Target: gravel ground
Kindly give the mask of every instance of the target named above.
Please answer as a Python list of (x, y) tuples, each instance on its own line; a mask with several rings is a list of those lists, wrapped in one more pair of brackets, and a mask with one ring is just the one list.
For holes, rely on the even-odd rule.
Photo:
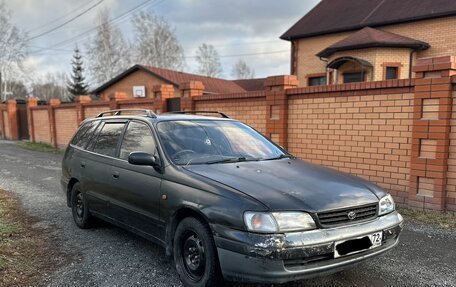
[[(19, 194), (26, 212), (40, 220), (37, 226), (46, 229), (50, 237), (68, 254), (77, 255), (75, 260), (51, 274), (47, 274), (39, 285), (45, 286), (182, 286), (171, 261), (167, 258), (162, 248), (139, 237), (108, 224), (100, 222), (94, 228), (87, 230), (78, 229), (72, 221), (70, 209), (66, 207), (65, 197), (59, 186), (61, 155), (29, 151), (21, 148), (12, 142), (0, 141), (0, 188)], [(407, 222), (398, 247), (386, 255), (343, 272), (331, 276), (286, 284), (283, 286), (456, 286), (456, 232), (440, 229), (436, 227)], [(227, 284), (227, 286), (243, 286), (238, 284)]]

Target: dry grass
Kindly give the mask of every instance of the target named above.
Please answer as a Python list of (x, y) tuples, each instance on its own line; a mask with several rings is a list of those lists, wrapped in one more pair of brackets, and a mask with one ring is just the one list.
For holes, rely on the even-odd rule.
[(19, 202), (13, 194), (0, 190), (0, 287), (19, 286), (35, 286), (44, 273), (48, 273), (54, 270), (68, 258), (56, 245), (46, 232), (31, 227), (36, 221), (32, 218), (28, 216), (21, 210)]
[(25, 149), (42, 152), (58, 153), (62, 153), (63, 151), (60, 149), (55, 148), (52, 146), (48, 144), (44, 143), (33, 143), (35, 142), (24, 141), (19, 144), (19, 146)]
[(410, 220), (415, 221), (420, 223), (437, 225), (438, 226), (447, 229), (456, 229), (456, 214), (452, 213), (445, 213), (434, 211), (426, 211), (415, 209), (399, 208), (398, 212), (403, 215), (406, 220)]

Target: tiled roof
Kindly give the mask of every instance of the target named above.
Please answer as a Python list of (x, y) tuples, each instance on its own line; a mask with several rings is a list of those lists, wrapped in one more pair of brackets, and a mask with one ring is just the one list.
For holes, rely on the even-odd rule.
[(214, 78), (193, 74), (158, 68), (140, 65), (135, 65), (94, 90), (90, 93), (97, 94), (125, 77), (138, 70), (141, 70), (149, 73), (154, 76), (160, 78), (166, 82), (173, 85), (178, 88), (181, 83), (192, 81), (200, 81), (204, 84), (205, 88), (204, 92), (217, 94), (228, 93), (239, 93), (247, 91), (244, 88), (232, 81), (218, 78)]
[(235, 80), (232, 81), (247, 91), (253, 91), (264, 90), (264, 83), (266, 79), (264, 78), (257, 78), (253, 79), (249, 79)]
[(193, 74), (164, 69), (153, 67), (147, 66), (143, 66), (144, 68), (166, 80), (173, 84), (178, 85), (184, 82), (193, 81), (200, 81), (204, 84), (206, 93), (233, 93), (246, 92), (243, 88), (232, 81), (218, 78), (214, 78)]
[(427, 43), (392, 33), (383, 31), (368, 27), (365, 27), (359, 31), (336, 43), (328, 47), (316, 55), (320, 57), (328, 57), (334, 53), (340, 51), (374, 47), (400, 47), (416, 49), (421, 49), (419, 50), (430, 48)]
[(357, 30), (367, 26), (376, 27), (387, 25), (434, 18), (456, 15), (456, 0), (322, 0), (317, 6), (303, 17), (286, 32), (280, 37), (285, 40), (289, 40), (339, 32)]

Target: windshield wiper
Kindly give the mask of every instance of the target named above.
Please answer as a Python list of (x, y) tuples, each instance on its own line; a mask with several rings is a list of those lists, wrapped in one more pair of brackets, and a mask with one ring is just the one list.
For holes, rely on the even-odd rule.
[(237, 162), (252, 161), (257, 161), (261, 160), (260, 158), (250, 157), (241, 156), (239, 157), (232, 157), (215, 160), (206, 162), (206, 164), (227, 163)]
[(246, 158), (244, 157), (232, 157), (228, 158), (225, 158), (216, 160), (208, 161), (207, 160), (206, 164), (226, 163), (233, 162), (239, 162), (246, 161)]
[(265, 160), (276, 160), (286, 158), (295, 158), (292, 155), (282, 154), (276, 157), (264, 159)]

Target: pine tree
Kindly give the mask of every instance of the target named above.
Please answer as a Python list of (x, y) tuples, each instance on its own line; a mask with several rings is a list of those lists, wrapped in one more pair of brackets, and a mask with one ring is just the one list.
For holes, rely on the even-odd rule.
[(68, 82), (67, 87), (68, 91), (73, 95), (70, 99), (70, 101), (74, 101), (74, 96), (86, 95), (88, 92), (88, 86), (85, 82), (85, 78), (83, 75), (84, 70), (83, 65), (82, 56), (77, 46), (76, 45), (74, 52), (72, 62), (72, 69), (71, 80)]

